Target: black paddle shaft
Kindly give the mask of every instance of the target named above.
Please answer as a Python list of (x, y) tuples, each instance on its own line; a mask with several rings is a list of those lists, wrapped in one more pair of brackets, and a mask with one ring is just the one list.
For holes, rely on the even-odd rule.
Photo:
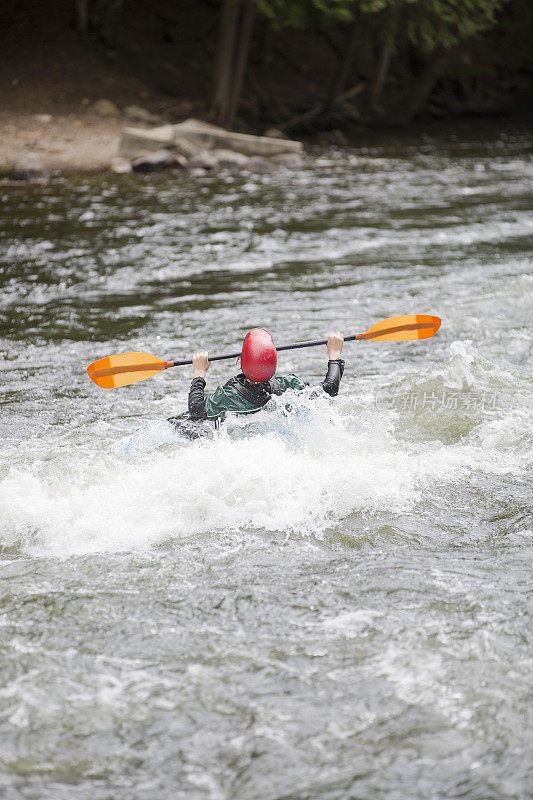
[[(300, 342), (288, 345), (276, 347), (277, 352), (318, 346), (327, 344), (327, 340), (317, 340), (313, 341)], [(223, 360), (240, 358), (241, 352), (210, 357), (209, 360), (211, 362)], [(193, 364), (192, 360), (185, 360), (181, 361), (174, 361), (172, 366), (183, 366)], [(346, 337), (345, 336), (344, 341), (351, 341), (362, 338), (360, 334)]]

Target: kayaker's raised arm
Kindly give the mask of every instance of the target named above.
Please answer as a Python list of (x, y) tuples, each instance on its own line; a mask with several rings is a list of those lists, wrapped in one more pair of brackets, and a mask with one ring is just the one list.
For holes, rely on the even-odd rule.
[(205, 402), (205, 397), (204, 392), (206, 383), (205, 378), (210, 365), (208, 358), (208, 354), (205, 350), (193, 354), (192, 360), (193, 362), (194, 374), (188, 398), (188, 408), (191, 419), (202, 420), (206, 419)]

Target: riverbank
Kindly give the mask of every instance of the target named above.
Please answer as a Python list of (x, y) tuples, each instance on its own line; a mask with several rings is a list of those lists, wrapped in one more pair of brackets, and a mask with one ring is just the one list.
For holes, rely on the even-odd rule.
[[(99, 54), (70, 38), (60, 43), (34, 44), (31, 50), (12, 47), (4, 50), (0, 75), (0, 177), (24, 179), (74, 171), (90, 172), (107, 170), (119, 152), (121, 132), (126, 126), (147, 127), (181, 122), (191, 116), (204, 121), (208, 118), (208, 95), (197, 85), (185, 79), (172, 95), (156, 89), (150, 82), (115, 68)], [(429, 136), (432, 140), (447, 141), (470, 139), (472, 129), (487, 128), (486, 139), (493, 138), (498, 125), (510, 130), (514, 124), (511, 118), (450, 118), (443, 119), (420, 119), (404, 127), (368, 127), (353, 123), (342, 130), (335, 129), (305, 134), (302, 139), (306, 144), (328, 146), (366, 146), (385, 141), (423, 143)], [(235, 128), (244, 133), (261, 134), (270, 126), (266, 123), (259, 126), (240, 118)], [(517, 129), (531, 128), (531, 121), (517, 118)], [(479, 130), (474, 133), (474, 139), (479, 141)]]
[[(150, 113), (138, 106), (130, 106), (127, 115), (121, 114), (111, 101), (100, 99), (88, 113), (56, 116), (46, 113), (0, 115), (0, 178), (20, 180), (52, 176), (71, 171), (79, 172), (110, 171), (121, 173), (134, 171), (147, 172), (175, 169), (210, 171), (222, 169), (237, 171), (265, 172), (300, 168), (303, 163), (300, 157), (302, 144), (273, 136), (260, 137), (233, 133), (190, 118), (185, 125), (143, 125), (140, 116), (149, 117)], [(100, 117), (95, 108), (110, 109), (114, 112)], [(133, 128), (127, 117), (137, 119)]]
[[(68, 39), (59, 43), (35, 43), (31, 53), (25, 48), (7, 47), (1, 57), (0, 84), (0, 174), (47, 175), (67, 171), (98, 171), (108, 168), (111, 161), (118, 153), (121, 131), (128, 124), (142, 126), (150, 119), (152, 124), (181, 121), (191, 114), (202, 115), (202, 104), (189, 101), (185, 96), (170, 96), (156, 90), (135, 76), (116, 70), (97, 53)], [(144, 121), (130, 112), (133, 107), (148, 117)]]
[[(150, 129), (156, 126), (130, 119), (121, 109), (116, 116), (102, 116), (95, 111), (93, 103), (84, 108), (81, 104), (69, 113), (66, 107), (52, 113), (42, 110), (31, 113), (3, 108), (0, 112), (0, 180), (21, 180), (51, 178), (64, 174), (80, 172), (94, 173), (111, 170), (114, 161), (119, 158), (122, 131), (129, 127)], [(531, 129), (531, 117), (523, 116), (511, 120), (489, 119), (455, 119), (444, 121), (423, 121), (405, 128), (360, 129), (350, 141), (341, 131), (333, 130), (303, 141), (309, 153), (316, 144), (322, 147), (384, 147), (409, 146), (423, 152), (438, 146), (448, 149), (496, 149), (515, 140), (521, 145)], [(481, 145), (486, 139), (486, 148)]]
[(0, 112), (0, 147), (1, 157), (0, 170), (28, 175), (47, 174), (71, 170), (88, 171), (107, 169), (113, 157), (117, 155), (123, 121), (119, 119), (98, 117), (95, 113), (60, 115), (4, 112)]

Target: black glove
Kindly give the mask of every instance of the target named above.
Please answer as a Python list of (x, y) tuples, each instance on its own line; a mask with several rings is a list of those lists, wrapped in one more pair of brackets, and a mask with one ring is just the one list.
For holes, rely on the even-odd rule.
[(332, 397), (337, 396), (341, 379), (344, 371), (345, 361), (339, 358), (339, 359), (328, 361), (328, 369), (326, 377), (322, 384), (323, 390)]

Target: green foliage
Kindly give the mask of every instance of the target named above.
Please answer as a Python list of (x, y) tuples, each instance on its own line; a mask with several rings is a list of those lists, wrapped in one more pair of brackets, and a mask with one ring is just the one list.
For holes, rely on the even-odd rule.
[(357, 5), (361, 13), (378, 15), (382, 18), (384, 27), (390, 29), (390, 19), (396, 16), (398, 35), (403, 35), (409, 43), (425, 52), (430, 52), (438, 48), (449, 49), (459, 42), (487, 29), (496, 24), (498, 12), (507, 0), (354, 0), (352, 6)]
[(357, 16), (374, 15), (380, 22), (384, 32), (396, 31), (397, 37), (402, 37), (417, 48), (427, 53), (439, 48), (447, 49), (477, 33), (489, 29), (497, 22), (497, 13), (507, 0), (247, 0), (254, 3), (260, 13), (268, 19), (275, 29), (287, 26), (303, 28), (318, 24), (331, 24), (351, 21)]
[(438, 48), (448, 49), (468, 38), (493, 26), (496, 22), (496, 15), (506, 0), (404, 0), (405, 12), (405, 32), (408, 40), (422, 51), (428, 53)]
[(248, 0), (254, 4), (259, 12), (268, 19), (275, 30), (287, 26), (298, 28), (306, 28), (316, 24), (343, 22), (349, 22), (353, 17), (353, 12), (356, 4), (351, 0)]
[(358, 4), (362, 13), (368, 13), (373, 14), (385, 11), (390, 11), (394, 9), (399, 5), (398, 0), (359, 0)]

